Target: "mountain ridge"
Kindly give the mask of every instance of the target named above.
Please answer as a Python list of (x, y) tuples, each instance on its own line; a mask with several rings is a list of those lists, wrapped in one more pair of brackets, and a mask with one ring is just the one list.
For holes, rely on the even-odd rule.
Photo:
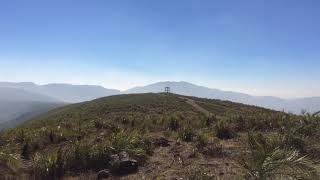
[(108, 89), (101, 86), (95, 85), (75, 85), (63, 83), (55, 83), (42, 85), (38, 85), (32, 82), (21, 82), (17, 83), (7, 82), (0, 82), (0, 87), (4, 87), (20, 89), (27, 91), (49, 96), (63, 102), (74, 103), (92, 100), (97, 98), (118, 94), (121, 92), (118, 90), (112, 89)]
[(146, 93), (150, 92), (155, 93), (164, 92), (164, 87), (168, 86), (171, 87), (171, 92), (182, 95), (193, 96), (203, 98), (226, 100), (245, 104), (258, 106), (282, 111), (291, 112), (297, 114), (304, 110), (310, 112), (315, 112), (320, 110), (320, 97), (311, 97), (287, 99), (271, 96), (255, 96), (244, 93), (230, 91), (226, 91), (214, 88), (211, 88), (183, 81), (163, 81), (143, 86), (137, 86), (124, 91), (113, 89), (109, 89), (102, 86), (92, 85), (75, 85), (63, 83), (56, 83), (40, 85), (30, 82), (13, 83), (7, 82), (0, 82), (0, 87), (10, 87), (19, 88), (40, 93), (44, 95), (50, 96), (61, 101), (74, 103), (93, 100), (102, 97), (120, 94), (125, 94)]
[(299, 113), (304, 110), (311, 112), (315, 112), (320, 110), (320, 97), (309, 97), (303, 98), (285, 99), (277, 97), (271, 96), (253, 96), (248, 94), (235, 92), (231, 91), (223, 91), (218, 89), (210, 88), (203, 86), (196, 85), (188, 82), (182, 81), (178, 82), (172, 81), (165, 81), (152, 84), (145, 86), (135, 87), (123, 92), (126, 93), (137, 93), (158, 92), (162, 92), (166, 86), (170, 86), (173, 93), (184, 95), (204, 98), (225, 100), (252, 105), (268, 108), (276, 110), (285, 111), (295, 113)]

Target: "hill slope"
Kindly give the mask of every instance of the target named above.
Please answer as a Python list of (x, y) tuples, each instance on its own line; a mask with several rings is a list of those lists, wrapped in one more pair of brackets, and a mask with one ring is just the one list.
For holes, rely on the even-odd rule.
[[(193, 100), (200, 105), (205, 107), (213, 114), (221, 116), (227, 116), (231, 115), (236, 116), (242, 115), (246, 117), (257, 115), (265, 114), (269, 115), (279, 113), (271, 110), (227, 101), (203, 99), (194, 97), (181, 96), (172, 94), (167, 95), (163, 94), (146, 93), (146, 94), (119, 95), (102, 98), (88, 102), (81, 103), (70, 105), (48, 113), (36, 118), (24, 125), (24, 126), (43, 125), (45, 126), (49, 122), (56, 124), (63, 122), (70, 123), (76, 120), (81, 122), (90, 121), (98, 119), (111, 119), (115, 116), (127, 116), (127, 113), (138, 114), (141, 116), (162, 115), (171, 114), (175, 112), (179, 112), (193, 113), (197, 116), (203, 116), (203, 114), (189, 104), (185, 98)], [(39, 128), (40, 126), (35, 127)]]
[[(115, 165), (109, 161), (110, 157), (121, 154), (125, 151), (132, 158), (138, 162), (140, 167), (138, 171), (134, 173), (127, 169), (124, 172), (123, 179), (140, 179), (143, 175), (148, 179), (154, 179), (161, 177), (168, 179), (190, 176), (190, 168), (199, 167), (199, 163), (204, 163), (208, 161), (218, 161), (219, 168), (204, 168), (213, 173), (227, 179), (237, 177), (236, 173), (239, 169), (234, 162), (241, 143), (239, 138), (222, 145), (226, 153), (222, 156), (217, 148), (217, 157), (200, 154), (190, 159), (196, 143), (191, 143), (196, 136), (204, 133), (213, 138), (213, 128), (221, 121), (230, 122), (233, 129), (237, 129), (245, 127), (252, 128), (267, 130), (272, 129), (271, 118), (282, 117), (283, 113), (262, 108), (224, 101), (204, 99), (170, 94), (156, 94), (150, 93), (145, 94), (118, 95), (102, 98), (88, 102), (70, 105), (51, 111), (8, 131), (4, 132), (0, 137), (5, 140), (1, 147), (3, 152), (10, 152), (16, 154), (21, 154), (25, 157), (30, 157), (36, 153), (40, 154), (39, 167), (35, 165), (42, 172), (41, 168), (48, 168), (43, 165), (48, 153), (66, 151), (66, 160), (64, 176), (69, 176), (68, 171), (77, 178), (90, 179), (96, 179), (96, 172), (105, 168), (110, 168), (112, 175), (117, 177), (119, 172)], [(26, 165), (25, 173), (33, 170)], [(91, 155), (80, 154), (72, 156), (80, 152), (89, 153)], [(86, 159), (91, 159), (89, 163)], [(172, 168), (177, 169), (172, 172)]]

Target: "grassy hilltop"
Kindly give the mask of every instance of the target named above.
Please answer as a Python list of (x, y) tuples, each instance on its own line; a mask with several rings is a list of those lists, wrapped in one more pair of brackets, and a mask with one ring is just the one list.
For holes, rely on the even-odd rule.
[[(182, 96), (171, 94), (149, 94), (120, 95), (103, 98), (88, 102), (71, 105), (57, 109), (33, 119), (17, 127), (1, 133), (0, 138), (0, 173), (5, 177), (11, 177), (19, 179), (80, 179), (95, 179), (103, 175), (112, 179), (171, 179), (278, 179), (297, 179), (301, 178), (317, 179), (319, 167), (316, 159), (320, 153), (318, 139), (320, 135), (320, 118), (316, 115), (298, 116), (247, 105), (225, 101), (213, 100)], [(128, 164), (122, 165), (123, 161), (114, 159), (123, 155), (128, 156), (125, 162), (137, 163), (137, 165)]]

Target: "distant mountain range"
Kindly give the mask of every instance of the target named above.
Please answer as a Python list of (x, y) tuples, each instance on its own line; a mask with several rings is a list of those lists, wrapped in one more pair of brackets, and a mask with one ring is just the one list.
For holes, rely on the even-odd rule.
[(0, 82), (0, 130), (5, 128), (12, 127), (36, 116), (58, 107), (60, 107), (70, 103), (74, 103), (92, 100), (101, 97), (113, 95), (121, 93), (117, 90), (112, 90), (106, 89), (100, 86), (77, 85), (63, 84), (50, 84), (41, 86), (30, 82), (16, 83), (4, 82)]
[(0, 87), (0, 130), (5, 128), (12, 127), (31, 118), (55, 108), (65, 105), (65, 103), (60, 102), (56, 99), (48, 96), (31, 92), (21, 89), (12, 88), (4, 87)]
[(101, 97), (119, 94), (120, 92), (119, 90), (107, 89), (101, 86), (83, 85), (58, 84), (37, 85), (34, 83), (28, 82), (16, 83), (4, 82), (0, 82), (0, 87), (3, 87), (19, 89), (45, 96), (56, 99), (57, 101), (61, 101), (70, 103), (74, 103), (92, 100)]
[(213, 99), (226, 100), (245, 104), (254, 105), (277, 110), (295, 113), (299, 113), (303, 110), (310, 112), (315, 112), (320, 110), (320, 97), (316, 97), (293, 99), (285, 99), (268, 96), (252, 96), (247, 94), (208, 88), (206, 87), (196, 85), (186, 82), (161, 82), (141, 87), (136, 87), (125, 91), (121, 91), (112, 89), (107, 89), (101, 86), (81, 85), (59, 84), (38, 85), (30, 82), (15, 83), (7, 82), (0, 82), (0, 129), (6, 127), (11, 127), (35, 116), (61, 106), (71, 103), (75, 103), (87, 101), (102, 97), (120, 94), (145, 93), (152, 92), (154, 93), (163, 92), (165, 87), (170, 87), (172, 93), (190, 96)]

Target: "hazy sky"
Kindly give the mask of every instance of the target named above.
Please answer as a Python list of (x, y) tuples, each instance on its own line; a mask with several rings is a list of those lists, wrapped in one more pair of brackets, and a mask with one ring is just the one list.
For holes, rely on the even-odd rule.
[(214, 88), (243, 92), (255, 95), (269, 95), (285, 97), (320, 96), (320, 0), (177, 0), (36, 0), (0, 0), (0, 81), (31, 81), (42, 84), (56, 82), (79, 84), (99, 84), (109, 88), (125, 89), (135, 86), (165, 80), (186, 81)]

